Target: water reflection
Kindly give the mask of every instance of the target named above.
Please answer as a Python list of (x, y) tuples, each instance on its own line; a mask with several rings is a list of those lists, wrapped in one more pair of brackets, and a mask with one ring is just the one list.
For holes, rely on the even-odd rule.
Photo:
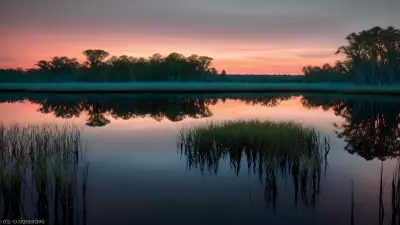
[(394, 170), (393, 175), (391, 186), (391, 199), (392, 211), (391, 224), (400, 224), (400, 160), (398, 159)]
[(1, 193), (0, 216), (2, 220), (43, 220), (47, 224), (86, 224), (86, 196), (88, 168), (85, 158), (84, 150), (81, 146), (80, 131), (76, 126), (36, 125), (22, 126), (18, 124), (13, 124), (6, 127), (0, 124), (0, 187)]
[[(301, 101), (304, 106), (310, 108), (321, 107), (325, 110), (332, 110), (338, 116), (344, 118), (344, 122), (340, 124), (333, 123), (337, 136), (345, 141), (345, 150), (351, 154), (355, 154), (367, 160), (380, 159), (381, 163), (379, 185), (378, 205), (377, 210), (378, 219), (377, 224), (385, 224), (388, 219), (385, 220), (385, 216), (390, 215), (390, 224), (400, 224), (400, 161), (399, 157), (400, 145), (399, 129), (400, 115), (400, 107), (399, 103), (400, 99), (391, 97), (361, 96), (363, 97), (351, 96), (338, 96), (327, 98), (326, 96), (308, 95), (304, 95)], [(383, 177), (383, 172), (384, 160), (393, 158), (397, 158), (397, 162), (393, 172), (389, 171), (391, 177), (391, 182), (387, 180)], [(361, 187), (354, 187), (352, 182), (351, 224), (355, 224), (360, 217), (356, 211), (362, 207), (354, 204), (354, 192), (363, 188)], [(389, 197), (391, 206), (385, 205), (385, 199), (386, 193)], [(390, 183), (390, 187), (385, 187), (386, 183)]]
[[(400, 224), (400, 159), (397, 158), (395, 167), (394, 167), (393, 171), (389, 172), (391, 175), (390, 186), (389, 188), (385, 187), (386, 185), (386, 181), (383, 175), (384, 171), (383, 166), (385, 162), (381, 161), (380, 170), (378, 202), (378, 208), (377, 206), (378, 216), (378, 220), (377, 224), (382, 225), (387, 221), (388, 223), (393, 225)], [(363, 187), (355, 187), (352, 179), (351, 184), (351, 204), (350, 225), (358, 224), (356, 222), (360, 217), (358, 214), (362, 205), (355, 204), (355, 192), (359, 191)], [(387, 194), (389, 196), (391, 204), (389, 208), (385, 203), (384, 198)], [(385, 216), (386, 218), (388, 213), (391, 216), (385, 220)]]
[[(79, 117), (84, 113), (88, 115), (86, 125), (94, 127), (102, 127), (112, 122), (106, 117), (110, 115), (112, 118), (126, 120), (138, 118), (151, 118), (157, 121), (161, 121), (164, 119), (174, 122), (181, 121), (187, 118), (202, 118), (209, 117), (213, 115), (209, 107), (215, 105), (220, 101), (224, 102), (228, 98), (220, 97), (204, 97), (173, 95), (91, 95), (87, 96), (73, 95), (16, 95), (3, 98), (3, 102), (14, 102), (26, 100), (39, 105), (38, 111), (47, 114), (52, 114), (56, 117), (67, 119), (75, 117)], [(240, 100), (248, 104), (261, 104), (267, 106), (277, 106), (280, 101), (289, 99), (289, 96), (284, 97), (280, 96), (248, 96), (246, 97), (228, 97), (231, 99)]]
[[(56, 117), (67, 119), (87, 115), (86, 125), (94, 127), (101, 127), (111, 123), (110, 118), (128, 120), (138, 118), (151, 118), (159, 122), (165, 119), (175, 122), (184, 120), (186, 118), (204, 118), (213, 116), (210, 106), (214, 106), (219, 102), (224, 102), (228, 99), (240, 101), (250, 105), (260, 104), (269, 107), (278, 106), (281, 102), (291, 99), (291, 95), (274, 95), (274, 94), (259, 96), (250, 95), (206, 96), (170, 95), (53, 95), (10, 95), (2, 95), (2, 102), (13, 102), (26, 100), (39, 105), (38, 111), (45, 114), (52, 114)], [(339, 138), (343, 138), (347, 144), (345, 148), (349, 153), (359, 155), (368, 160), (376, 158), (383, 159), (398, 156), (400, 144), (399, 139), (400, 106), (399, 99), (388, 100), (384, 97), (377, 99), (366, 96), (331, 96), (304, 94), (299, 102), (305, 107), (310, 108), (321, 107), (325, 110), (331, 110), (338, 116), (342, 117), (346, 122), (333, 125)]]
[[(38, 153), (44, 149), (51, 149), (57, 141), (47, 141), (36, 134), (50, 132), (34, 132), (21, 126), (13, 129), (22, 135), (0, 134), (0, 141), (4, 153), (0, 161), (1, 193), (0, 217), (7, 219), (14, 218), (43, 219), (60, 224), (85, 224), (88, 216), (88, 224), (113, 224), (106, 219), (111, 212), (118, 224), (159, 224), (187, 224), (195, 220), (202, 224), (211, 224), (205, 218), (214, 217), (215, 223), (223, 224), (228, 214), (240, 223), (264, 224), (269, 222), (275, 224), (311, 224), (398, 224), (400, 216), (400, 185), (399, 164), (392, 174), (393, 161), (388, 159), (398, 156), (398, 99), (372, 97), (309, 95), (305, 94), (300, 97), (273, 95), (256, 96), (246, 95), (204, 96), (152, 95), (43, 95), (1, 95), (4, 102), (29, 101), (42, 113), (62, 118), (84, 117), (86, 121), (72, 121), (93, 126), (105, 126), (101, 129), (85, 128), (85, 135), (96, 147), (88, 155), (90, 159), (90, 184), (87, 183), (88, 172), (84, 157), (79, 154), (79, 160), (75, 160), (74, 149), (64, 156), (72, 160), (60, 164), (59, 156), (51, 151), (44, 154), (30, 154), (32, 146)], [(235, 117), (235, 104), (264, 105), (266, 110), (253, 113), (263, 107), (244, 106), (237, 117), (247, 119), (255, 115), (265, 122), (263, 118), (293, 120), (329, 135), (332, 149), (328, 152), (324, 149), (329, 145), (322, 138), (321, 151), (303, 151), (293, 154), (293, 150), (300, 149), (309, 150), (314, 148), (303, 148), (289, 131), (277, 132), (282, 136), (267, 139), (270, 149), (262, 151), (252, 142), (245, 142), (233, 135), (243, 136), (250, 133), (255, 129), (232, 129), (235, 133), (223, 132), (212, 133), (212, 138), (201, 139), (199, 148), (188, 145), (179, 146), (184, 157), (177, 157), (175, 141), (179, 128), (188, 124), (198, 127), (204, 123)], [(328, 132), (325, 126), (315, 126), (316, 122), (304, 121), (304, 115), (285, 114), (279, 117), (269, 116), (273, 113), (291, 109), (293, 103), (309, 108), (322, 108), (329, 111), (311, 110), (325, 115), (319, 118), (328, 118)], [(215, 118), (181, 123), (169, 123), (166, 129), (162, 123), (154, 123), (150, 126), (134, 128), (137, 133), (126, 132), (126, 127), (136, 123), (115, 123), (119, 126), (106, 126), (116, 119), (131, 120), (144, 117), (156, 120), (182, 121), (186, 118), (202, 118), (212, 116), (214, 111)], [(12, 143), (22, 143), (33, 137), (28, 147), (11, 149)], [(4, 104), (8, 111), (22, 108)], [(65, 175), (57, 183), (58, 171)], [(276, 209), (267, 211), (265, 203)], [(28, 177), (17, 182), (16, 176)], [(41, 115), (40, 123), (49, 117)], [(26, 116), (39, 116), (27, 111)], [(185, 171), (185, 162), (192, 171)], [(331, 166), (326, 170), (327, 158)], [(344, 120), (333, 118), (332, 113)], [(45, 162), (41, 155), (49, 156)], [(194, 219), (199, 211), (204, 212)], [(276, 111), (267, 107), (278, 107)], [(52, 134), (52, 138), (61, 136)], [(220, 108), (211, 106), (219, 104)], [(212, 179), (206, 176), (211, 173)], [(350, 188), (353, 180), (354, 188)], [(270, 143), (280, 143), (274, 146)], [(88, 199), (86, 208), (86, 194)]]
[(316, 198), (320, 191), (321, 167), (325, 161), (325, 168), (330, 147), (326, 137), (322, 137), (315, 129), (302, 126), (302, 125), (290, 122), (283, 122), (279, 123), (264, 121), (254, 121), (232, 121), (219, 124), (210, 124), (208, 126), (182, 130), (178, 142), (181, 154), (187, 157), (187, 164), (190, 169), (199, 168), (202, 173), (207, 169), (217, 175), (220, 161), (229, 158), (231, 168), (233, 169), (238, 177), (242, 166), (242, 157), (244, 156), (247, 163), (248, 172), (252, 171), (256, 176), (257, 174), (261, 183), (265, 182), (265, 189), (264, 194), (265, 200), (275, 208), (278, 192), (278, 177), (285, 179), (290, 175), (294, 186), (294, 201), (297, 206), (299, 193), (304, 204), (315, 206)]
[(332, 109), (336, 115), (340, 116), (346, 120), (343, 124), (334, 124), (338, 137), (344, 139), (346, 143), (345, 149), (352, 154), (356, 154), (368, 160), (376, 158), (383, 160), (389, 158), (399, 156), (400, 146), (399, 138), (400, 106), (398, 101), (384, 100), (380, 99), (379, 101), (367, 97), (361, 98), (341, 98), (331, 99), (315, 96), (304, 96), (302, 100), (303, 105), (310, 107), (321, 107), (326, 110)]

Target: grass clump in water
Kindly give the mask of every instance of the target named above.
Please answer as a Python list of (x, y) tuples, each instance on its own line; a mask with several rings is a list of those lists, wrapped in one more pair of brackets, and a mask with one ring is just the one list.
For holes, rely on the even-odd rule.
[(85, 199), (79, 199), (80, 192), (86, 193), (86, 178), (81, 183), (79, 178), (87, 176), (87, 170), (83, 169), (85, 149), (81, 148), (81, 130), (75, 125), (31, 125), (23, 126), (19, 124), (12, 124), (8, 126), (0, 125), (0, 180), (1, 198), (3, 202), (0, 206), (0, 216), (4, 219), (42, 219), (48, 224), (57, 224), (61, 223), (72, 224), (85, 218), (76, 215), (82, 210), (80, 206), (85, 205)]
[[(218, 173), (219, 161), (229, 156), (231, 166), (239, 176), (243, 156), (244, 154), (246, 159), (248, 170), (258, 174), (260, 181), (265, 176), (266, 187), (265, 194), (266, 200), (271, 201), (275, 207), (278, 186), (276, 177), (280, 174), (284, 176), (291, 174), (295, 188), (295, 200), (297, 204), (298, 189), (300, 185), (301, 196), (305, 203), (315, 203), (315, 197), (319, 190), (319, 183), (321, 175), (321, 168), (322, 164), (326, 159), (329, 149), (329, 144), (326, 138), (322, 137), (314, 128), (310, 128), (293, 122), (277, 122), (253, 120), (242, 120), (238, 121), (229, 121), (221, 123), (211, 123), (205, 126), (185, 129), (181, 130), (178, 140), (178, 146), (183, 154), (187, 156), (189, 168), (199, 168), (203, 173), (205, 169)], [(309, 191), (311, 192), (311, 200), (308, 196)]]

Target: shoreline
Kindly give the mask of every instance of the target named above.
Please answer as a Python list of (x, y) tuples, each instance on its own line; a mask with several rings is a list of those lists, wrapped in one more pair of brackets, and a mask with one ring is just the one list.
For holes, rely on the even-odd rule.
[(359, 85), (344, 83), (242, 83), (220, 82), (149, 82), (127, 83), (78, 83), (72, 82), (70, 83), (0, 83), (0, 92), (17, 92), (40, 93), (247, 93), (264, 93), (273, 92), (277, 93), (288, 92), (310, 92), (325, 93), (348, 94), (361, 94), (400, 95), (400, 85)]

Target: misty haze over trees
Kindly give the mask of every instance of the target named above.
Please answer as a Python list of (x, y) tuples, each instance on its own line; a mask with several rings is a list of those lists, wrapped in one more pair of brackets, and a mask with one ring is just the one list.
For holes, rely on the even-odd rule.
[(301, 69), (305, 76), (287, 76), (283, 75), (267, 76), (227, 76), (226, 70), (218, 71), (212, 65), (213, 58), (206, 56), (191, 55), (187, 57), (175, 52), (165, 56), (157, 53), (147, 58), (141, 57), (134, 57), (125, 55), (119, 56), (112, 56), (106, 51), (99, 49), (91, 49), (83, 51), (86, 61), (81, 65), (76, 58), (63, 57), (53, 57), (49, 60), (41, 60), (36, 63), (37, 68), (25, 70), (21, 68), (13, 69), (0, 69), (0, 82), (64, 82), (73, 81), (96, 82), (127, 82), (150, 81), (225, 81), (248, 82), (350, 82), (372, 84), (391, 84), (400, 82), (400, 30), (390, 26), (386, 28), (376, 27), (356, 33), (349, 34), (346, 38), (348, 44), (339, 47), (335, 54), (345, 55), (344, 61), (337, 61), (334, 65), (326, 64), (322, 66), (306, 66)]

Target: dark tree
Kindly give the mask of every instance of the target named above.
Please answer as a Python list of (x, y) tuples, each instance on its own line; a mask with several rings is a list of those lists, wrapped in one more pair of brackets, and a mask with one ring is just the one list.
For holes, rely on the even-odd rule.
[(327, 80), (332, 79), (329, 77), (339, 77), (342, 75), (346, 75), (346, 77), (351, 77), (354, 82), (360, 83), (383, 84), (388, 84), (395, 83), (400, 81), (400, 30), (390, 26), (386, 28), (376, 27), (356, 33), (349, 34), (346, 38), (348, 45), (340, 46), (336, 52), (336, 54), (343, 54), (346, 58), (344, 62), (339, 61), (333, 66), (326, 64), (322, 67), (314, 66), (309, 66), (303, 67), (303, 72), (306, 77), (321, 77), (320, 80)]
[(92, 68), (98, 67), (102, 65), (104, 60), (109, 56), (109, 53), (103, 50), (99, 49), (91, 49), (83, 51), (83, 53), (86, 57), (87, 58), (87, 62), (86, 63)]

